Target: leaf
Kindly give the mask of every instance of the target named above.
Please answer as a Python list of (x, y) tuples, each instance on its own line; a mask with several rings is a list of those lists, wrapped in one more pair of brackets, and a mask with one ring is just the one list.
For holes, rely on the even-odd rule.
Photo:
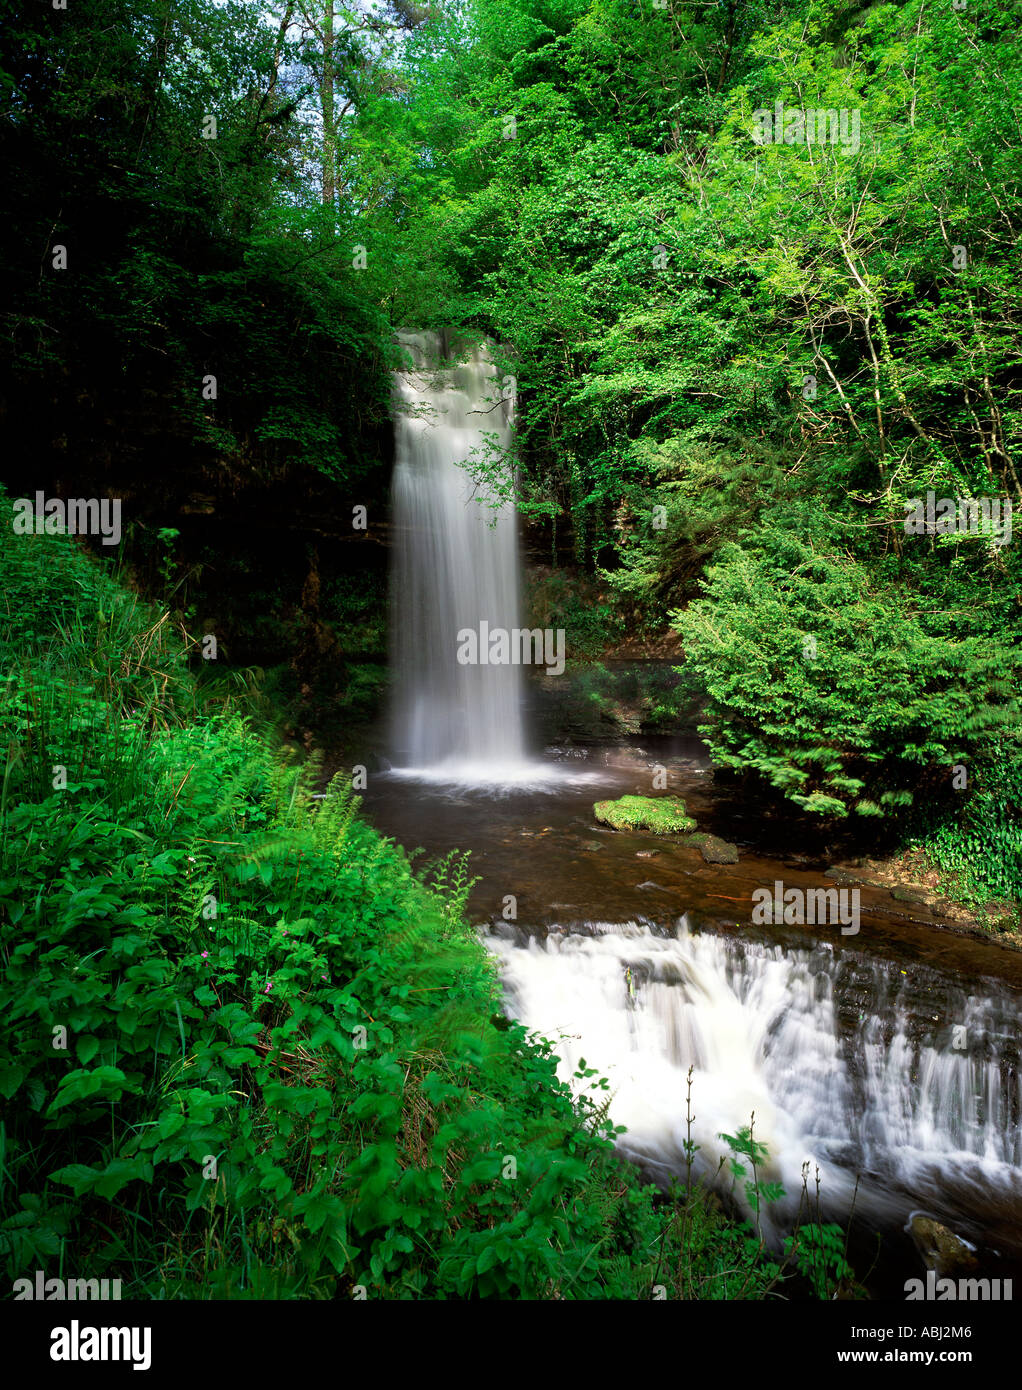
[(90, 1098), (116, 1100), (127, 1087), (127, 1079), (123, 1071), (113, 1066), (101, 1066), (90, 1071), (76, 1070), (62, 1078), (56, 1096), (49, 1106), (47, 1113), (53, 1113), (76, 1101)]

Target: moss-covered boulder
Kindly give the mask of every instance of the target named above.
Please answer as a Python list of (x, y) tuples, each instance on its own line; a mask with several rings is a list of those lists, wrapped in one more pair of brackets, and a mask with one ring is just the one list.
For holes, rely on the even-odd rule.
[(645, 831), (656, 834), (666, 834), (689, 831), (695, 829), (696, 821), (688, 815), (684, 801), (674, 797), (648, 797), (628, 795), (617, 799), (595, 803), (593, 809), (597, 820), (619, 830)]
[(712, 864), (738, 864), (739, 854), (736, 846), (714, 835), (706, 833), (698, 833), (693, 835), (686, 836), (685, 845), (700, 851), (705, 862)]
[(864, 882), (862, 876), (838, 866), (834, 866), (825, 871), (824, 876), (831, 880), (839, 887), (856, 887)]
[(904, 903), (922, 906), (929, 906), (936, 901), (936, 896), (922, 889), (910, 886), (897, 885), (890, 890), (891, 897), (897, 901)]
[(978, 1268), (978, 1262), (966, 1242), (934, 1219), (918, 1213), (910, 1221), (909, 1232), (927, 1268), (944, 1277)]

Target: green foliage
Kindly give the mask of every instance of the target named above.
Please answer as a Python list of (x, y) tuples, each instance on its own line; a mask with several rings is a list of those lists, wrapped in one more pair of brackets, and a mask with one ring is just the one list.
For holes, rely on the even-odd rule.
[(595, 659), (620, 636), (620, 617), (614, 595), (607, 594), (605, 587), (586, 581), (583, 576), (533, 565), (527, 574), (528, 590), (527, 600), (530, 626), (565, 630), (565, 649), (577, 662)]
[[(3, 1), (0, 28), (0, 135), (13, 194), (0, 236), (7, 271), (0, 367), (10, 429), (33, 441), (34, 479), (74, 458), (76, 476), (110, 486), (108, 443), (116, 433), (114, 475), (125, 489), (132, 474), (183, 503), (191, 488), (276, 482), (287, 474), (363, 480), (373, 460), (366, 437), (386, 413), (385, 318), (352, 262), (349, 208), (332, 224), (302, 182), (304, 122), (301, 91), (289, 94), (279, 77), (299, 56), (289, 30), (279, 31), (258, 8), (237, 0), (87, 0), (61, 11)], [(67, 270), (52, 268), (55, 246), (67, 248)]]
[(937, 763), (949, 768), (992, 742), (1019, 714), (1014, 688), (1018, 659), (988, 635), (951, 637), (941, 614), (910, 607), (892, 586), (878, 584), (865, 566), (815, 540), (810, 515), (789, 513), (751, 543), (724, 547), (705, 584), (706, 597), (672, 616), (684, 640), (688, 664), (696, 671), (708, 696), (702, 728), (718, 764), (740, 770), (753, 768), (800, 807), (829, 816), (887, 814), (911, 803), (926, 771)]
[(915, 844), (926, 850), (944, 876), (946, 884), (959, 898), (978, 903), (991, 897), (1022, 900), (1022, 827), (1017, 808), (1022, 806), (1022, 763), (1017, 729), (986, 747), (972, 765), (959, 765), (968, 778), (968, 785), (955, 792), (952, 778), (942, 790), (944, 794), (919, 811), (910, 824), (916, 835)]
[(814, 1296), (819, 1299), (831, 1298), (835, 1289), (854, 1277), (854, 1272), (845, 1255), (847, 1240), (840, 1227), (832, 1223), (811, 1222), (800, 1226), (795, 1235), (785, 1238), (785, 1254), (799, 1274), (810, 1283)]
[[(801, 1220), (803, 1212), (811, 1209), (808, 1187), (808, 1163), (803, 1166), (802, 1198), (796, 1229), (784, 1239), (782, 1259), (772, 1267), (777, 1275), (783, 1270), (793, 1271), (806, 1281), (815, 1299), (831, 1299), (839, 1288), (853, 1287), (854, 1272), (846, 1257), (847, 1239), (840, 1227), (832, 1223), (822, 1223), (819, 1218), (819, 1173), (817, 1169), (817, 1211), (815, 1220)], [(739, 1129), (738, 1135), (720, 1134), (727, 1144), (731, 1155), (727, 1165), (732, 1181), (732, 1192), (736, 1182), (742, 1178), (745, 1203), (755, 1219), (756, 1237), (746, 1236), (746, 1243), (751, 1251), (761, 1248), (760, 1218), (766, 1207), (786, 1196), (781, 1183), (762, 1180), (759, 1172), (769, 1160), (768, 1148), (754, 1137), (751, 1123)]]
[[(762, 1181), (758, 1176), (757, 1170), (765, 1163), (768, 1157), (767, 1147), (753, 1137), (752, 1125), (740, 1129), (737, 1135), (719, 1134), (728, 1145), (732, 1155), (727, 1166), (733, 1182), (744, 1177), (744, 1194), (750, 1209), (758, 1216), (763, 1206), (784, 1196), (783, 1188), (779, 1183)], [(742, 1158), (747, 1160), (753, 1175), (751, 1179), (747, 1178), (748, 1169)]]

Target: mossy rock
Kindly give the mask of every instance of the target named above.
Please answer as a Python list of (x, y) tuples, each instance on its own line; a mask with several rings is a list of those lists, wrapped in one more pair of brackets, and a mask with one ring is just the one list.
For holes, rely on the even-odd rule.
[(891, 897), (897, 901), (908, 904), (924, 906), (930, 906), (935, 899), (933, 895), (925, 890), (908, 886), (898, 885), (890, 890)]
[(619, 830), (647, 831), (656, 834), (666, 834), (689, 831), (695, 829), (696, 821), (687, 814), (684, 801), (679, 798), (669, 797), (654, 798), (630, 795), (613, 800), (602, 801), (594, 804), (593, 811), (597, 820)]
[(736, 846), (712, 834), (701, 832), (696, 834), (687, 836), (684, 843), (688, 847), (699, 850), (705, 862), (711, 864), (738, 864), (739, 854)]
[(968, 1245), (950, 1230), (934, 1219), (917, 1213), (912, 1219), (909, 1228), (911, 1236), (927, 1268), (932, 1269), (940, 1276), (948, 1276), (952, 1274), (977, 1268), (978, 1262)]
[(839, 887), (852, 887), (863, 882), (861, 876), (845, 869), (835, 866), (826, 870), (824, 876), (831, 880)]

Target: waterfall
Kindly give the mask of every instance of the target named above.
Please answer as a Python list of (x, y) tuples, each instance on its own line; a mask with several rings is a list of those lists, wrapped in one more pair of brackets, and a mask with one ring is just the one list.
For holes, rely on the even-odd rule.
[(1022, 1148), (1017, 1003), (1008, 991), (972, 994), (925, 967), (915, 967), (912, 979), (889, 963), (819, 942), (803, 950), (718, 933), (690, 933), (683, 921), (674, 936), (657, 935), (648, 926), (587, 924), (586, 932), (557, 932), (521, 945), (507, 939), (490, 939), (501, 961), (510, 1013), (555, 1044), (561, 1080), (570, 1081), (581, 1060), (611, 1082), (610, 1118), (626, 1127), (621, 1150), (663, 1174), (685, 1172), (686, 1074), (692, 1065), (692, 1139), (700, 1146), (693, 1171), (712, 1176), (727, 1148), (718, 1135), (735, 1134), (755, 1116), (754, 1134), (770, 1152), (761, 1179), (782, 1181), (790, 1199), (776, 1213), (786, 1217), (801, 1189), (801, 1164), (819, 1165), (825, 1209), (840, 1217), (850, 1200), (856, 1174), (863, 1175), (855, 1209), (904, 1216), (924, 1203), (936, 1212), (976, 1210), (992, 1198), (1022, 1198)]
[(396, 683), (391, 741), (398, 769), (444, 780), (485, 783), (522, 780), (526, 768), (521, 666), (459, 663), (459, 632), (519, 628), (519, 558), (516, 514), (512, 501), (477, 483), (460, 463), (481, 458), (488, 447), (507, 450), (514, 402), (505, 398), (491, 359), (480, 349), (444, 365), (441, 340), (435, 333), (399, 334), (415, 365), (395, 374), (395, 429), (394, 522), (396, 535), (393, 592), (393, 661)]

